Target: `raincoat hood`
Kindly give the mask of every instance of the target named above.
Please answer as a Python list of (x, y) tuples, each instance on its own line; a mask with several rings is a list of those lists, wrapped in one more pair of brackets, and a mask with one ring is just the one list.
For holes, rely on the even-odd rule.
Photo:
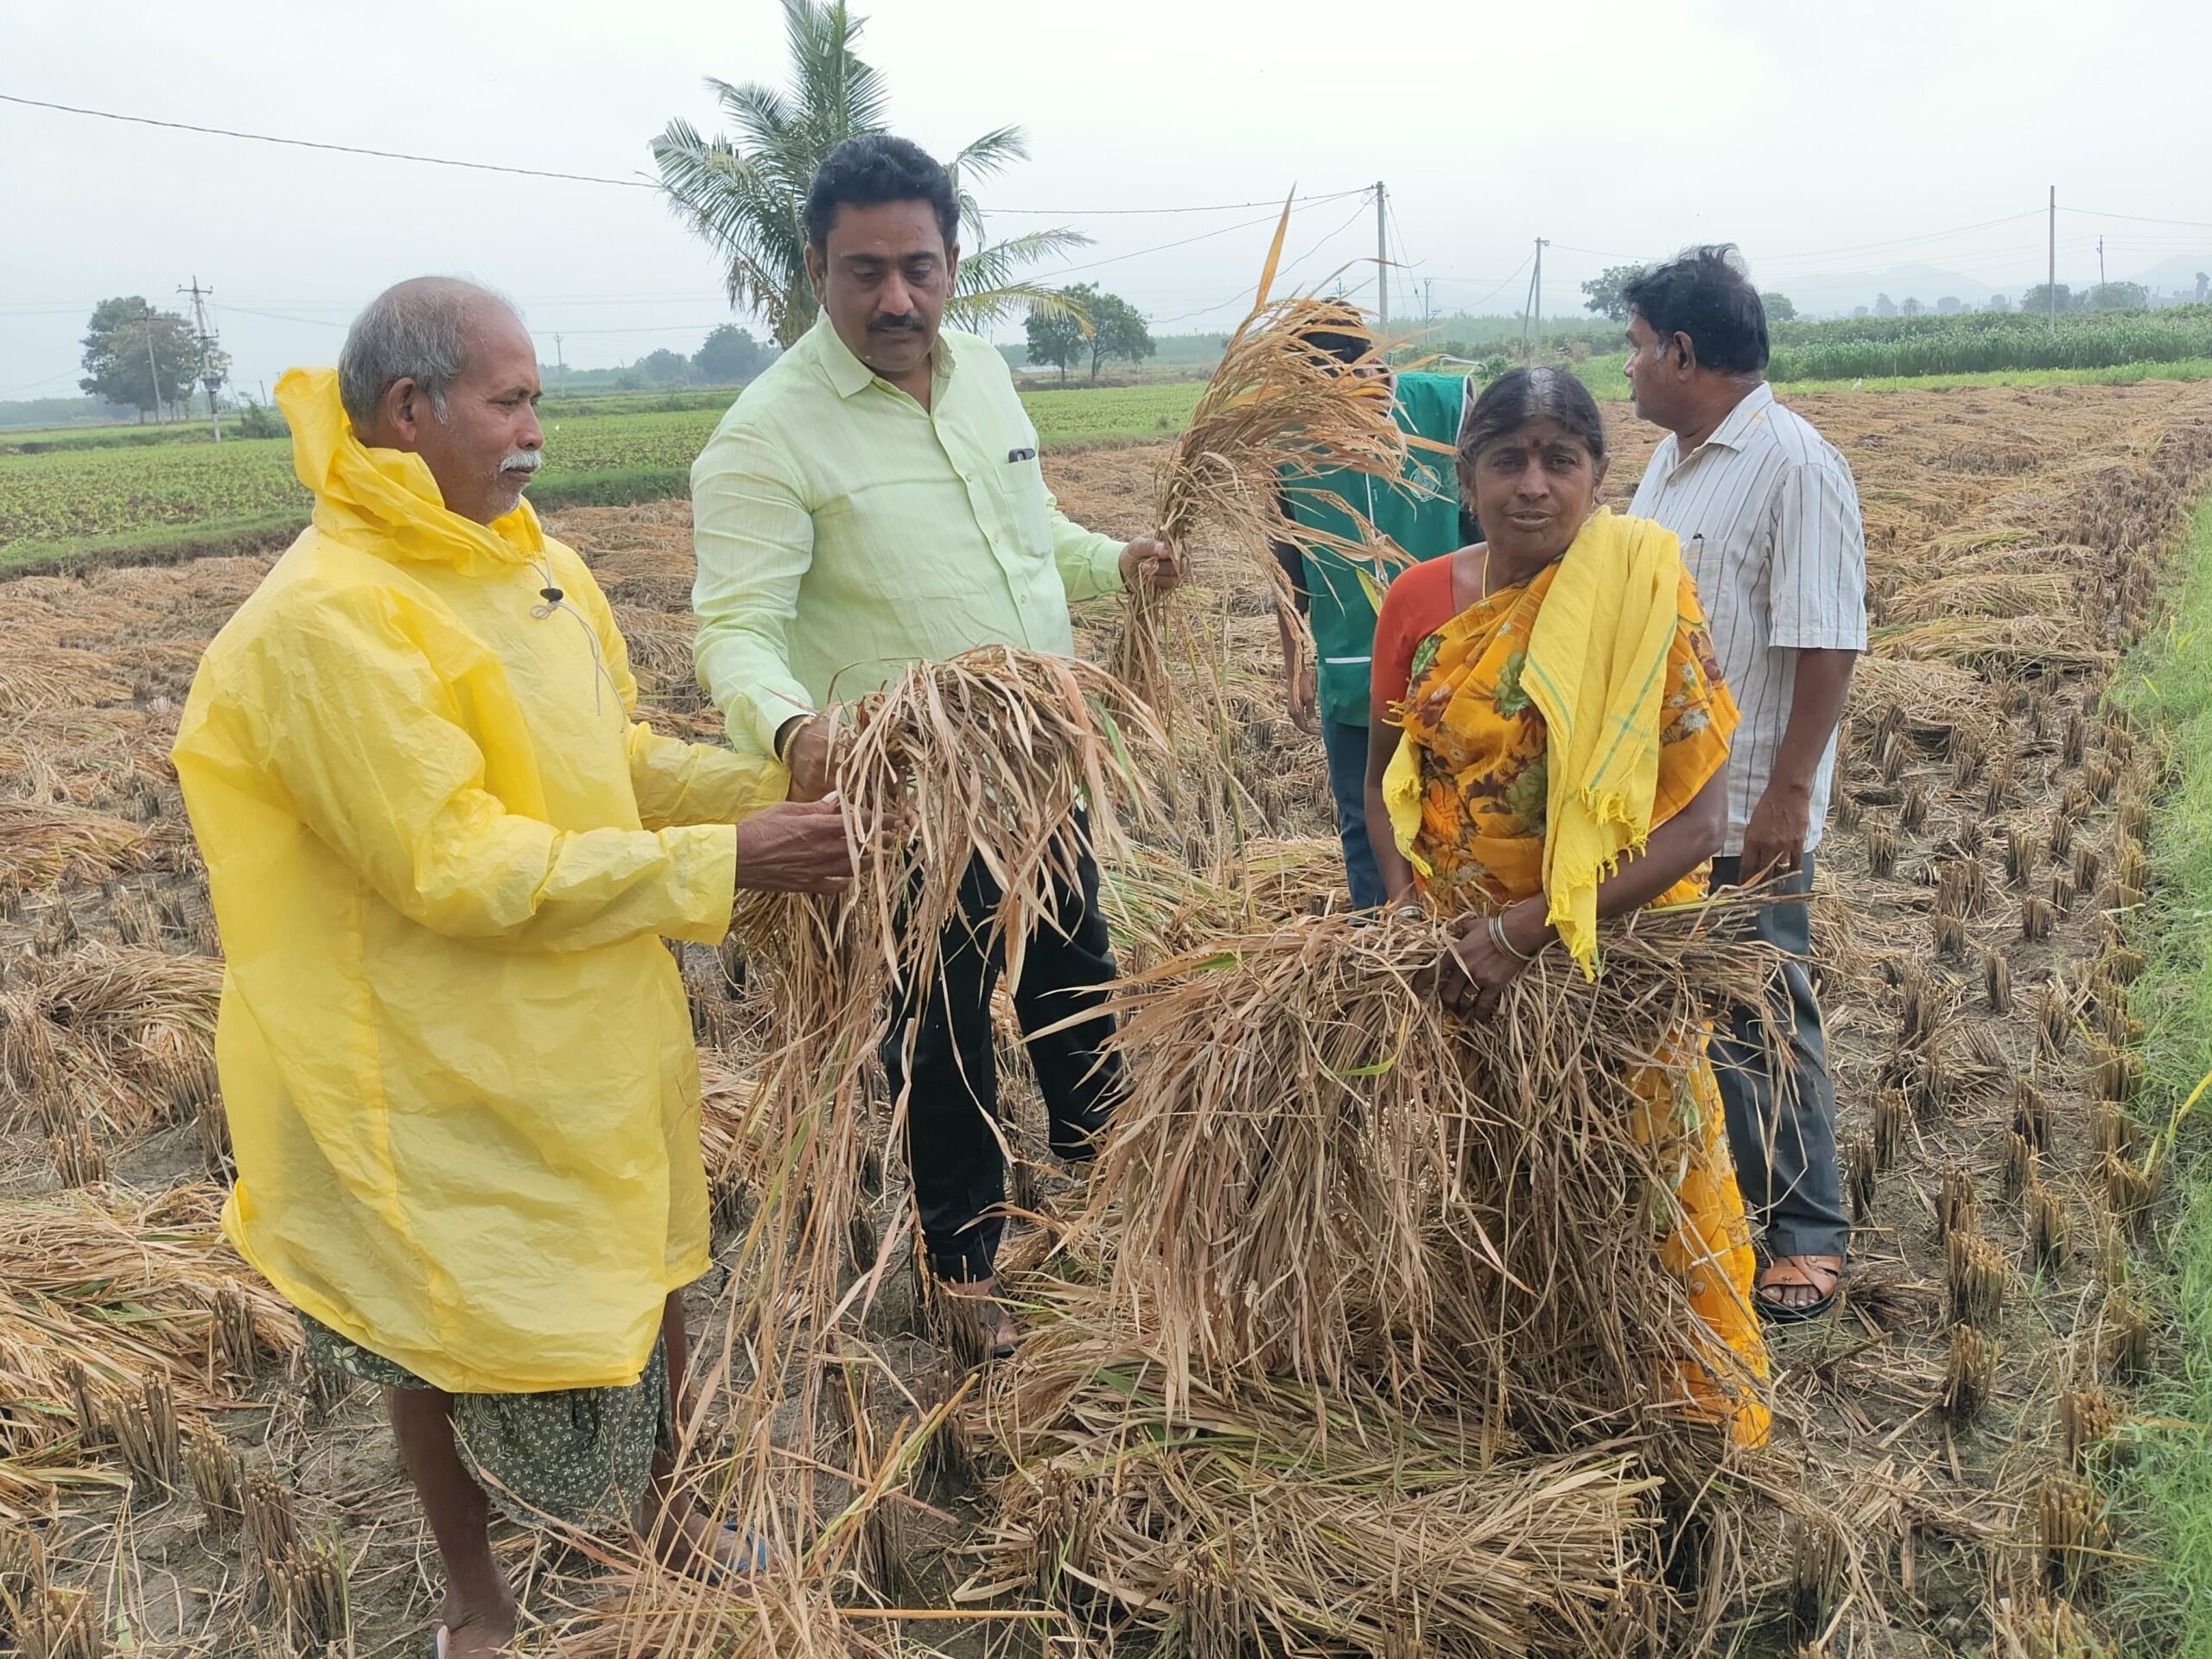
[(534, 510), (525, 499), (512, 512), (486, 526), (448, 511), (428, 465), (416, 454), (362, 445), (343, 406), (335, 368), (293, 368), (278, 380), (274, 396), (293, 433), (295, 474), (315, 499), (315, 521), (324, 531), (397, 559), (450, 564), (464, 571), (526, 563), (543, 556), (547, 541)]

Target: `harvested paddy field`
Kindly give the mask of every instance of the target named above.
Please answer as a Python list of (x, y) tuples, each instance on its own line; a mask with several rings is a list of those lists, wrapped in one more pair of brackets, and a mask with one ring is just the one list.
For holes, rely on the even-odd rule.
[[(2126, 917), (2148, 882), (2144, 842), (2163, 758), (2104, 698), (2118, 653), (2153, 616), (2163, 560), (2212, 476), (2212, 390), (2145, 385), (1821, 396), (1792, 400), (1851, 460), (1866, 512), (1875, 647), (1854, 679), (1814, 925), (1859, 1235), (1839, 1316), (1774, 1340), (1775, 1442), (1688, 1503), (1632, 1436), (1609, 1437), (1570, 1466), (1506, 1459), (1479, 1492), (1451, 1474), (1473, 1442), (1370, 1445), (1364, 1420), (1293, 1388), (1188, 1393), (1173, 1421), (1212, 1427), (1213, 1463), (1155, 1458), (1170, 1411), (1130, 1433), (1157, 1386), (1099, 1331), (1061, 1329), (1007, 1376), (970, 1376), (972, 1333), (913, 1281), (898, 1161), (874, 1174), (850, 1270), (880, 1291), (815, 1344), (840, 1403), (814, 1499), (831, 1539), (807, 1599), (713, 1590), (642, 1579), (625, 1560), (510, 1529), (500, 1546), (530, 1617), (525, 1651), (582, 1655), (912, 1651), (1483, 1654), (1728, 1651), (1835, 1656), (2082, 1656), (2129, 1641), (2126, 1529), (2103, 1497), (2140, 1380), (2170, 1361), (2158, 1314), (2130, 1278), (2164, 1197), (2147, 1174)], [(228, 1145), (210, 1049), (220, 950), (166, 752), (200, 649), (273, 562), (260, 556), (0, 582), (0, 1626), (29, 1656), (419, 1655), (436, 1619), (435, 1560), (372, 1393), (308, 1376), (289, 1317), (216, 1233)], [(1321, 750), (1284, 717), (1272, 604), (1241, 551), (1205, 547), (1179, 617), (1181, 770), (1168, 823), (1108, 876), (1130, 968), (1341, 907)], [(734, 957), (692, 947), (685, 962), (704, 1070), (719, 1262), (692, 1304), (709, 1440), (746, 1360), (724, 1341), (772, 1159), (747, 1135), (765, 1017)], [(705, 738), (720, 729), (691, 683), (689, 506), (672, 502), (551, 514), (613, 601), (657, 726)], [(1087, 1268), (1077, 1206), (1024, 1103), (1013, 1242), (1039, 1326)], [(1120, 536), (1147, 529), (1158, 446), (1046, 459), (1070, 516)], [(1301, 1481), (1263, 1455), (1274, 1424), (1303, 1415), (1334, 1425), (1333, 1460)], [(1608, 500), (1625, 505), (1657, 433), (1616, 408)], [(1376, 1464), (1433, 1476), (1412, 1509), (1382, 1506)], [(1119, 616), (1109, 604), (1077, 615), (1085, 654), (1107, 658)]]

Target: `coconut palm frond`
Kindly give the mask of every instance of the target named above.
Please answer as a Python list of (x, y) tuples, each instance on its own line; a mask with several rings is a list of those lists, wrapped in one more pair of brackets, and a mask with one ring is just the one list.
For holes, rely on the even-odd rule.
[[(757, 313), (780, 346), (793, 345), (813, 323), (819, 309), (805, 268), (804, 202), (814, 175), (827, 153), (849, 138), (884, 131), (889, 96), (883, 76), (852, 49), (862, 25), (842, 1), (784, 0), (789, 75), (784, 87), (709, 78), (706, 82), (731, 130), (709, 141), (685, 120), (671, 120), (650, 146), (671, 210), (723, 261), (725, 289), (733, 308)], [(1035, 303), (1055, 308), (1053, 298), (1015, 276), (1020, 266), (1089, 242), (1074, 231), (1040, 231), (992, 245), (984, 240), (980, 206), (963, 189), (962, 215), (972, 224), (977, 248), (961, 269), (961, 286), (950, 313), (955, 321), (972, 325), (999, 320)], [(950, 162), (957, 179), (989, 177), (1029, 154), (1026, 133), (1009, 125), (986, 132), (960, 149)]]
[(959, 294), (948, 302), (944, 318), (951, 325), (974, 332), (988, 325), (1033, 313), (1068, 317), (1077, 322), (1087, 339), (1094, 332), (1087, 310), (1062, 293), (1036, 283), (1018, 281), (988, 289)]

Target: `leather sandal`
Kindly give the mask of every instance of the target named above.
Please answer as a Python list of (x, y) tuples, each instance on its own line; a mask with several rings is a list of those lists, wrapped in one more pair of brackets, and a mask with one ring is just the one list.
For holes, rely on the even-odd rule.
[[(1760, 1318), (1769, 1322), (1781, 1324), (1804, 1322), (1821, 1319), (1833, 1310), (1840, 1282), (1843, 1263), (1835, 1257), (1812, 1255), (1789, 1255), (1774, 1258), (1755, 1284), (1753, 1300)], [(1815, 1300), (1801, 1304), (1777, 1302), (1768, 1292), (1796, 1287), (1820, 1292)]]

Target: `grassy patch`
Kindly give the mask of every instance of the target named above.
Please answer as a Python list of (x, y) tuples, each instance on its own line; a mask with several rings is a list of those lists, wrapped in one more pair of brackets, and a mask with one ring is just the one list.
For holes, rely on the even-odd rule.
[[(2150, 851), (2156, 880), (2138, 938), (2151, 963), (2131, 1001), (2151, 1022), (2143, 1049), (2152, 1128), (2159, 1130), (2212, 1063), (2212, 501), (2199, 511), (2187, 548), (2184, 580), (2166, 629), (2135, 652), (2115, 681), (2115, 695), (2133, 715), (2162, 727), (2171, 744), (2176, 770), (2155, 817)], [(2142, 1459), (2126, 1478), (2121, 1496), (2139, 1513), (2152, 1557), (2137, 1592), (2152, 1605), (2147, 1621), (2173, 1639), (2168, 1652), (2212, 1653), (2212, 1141), (2199, 1126), (2185, 1126), (2175, 1154), (2177, 1219), (2154, 1282), (2171, 1321), (2164, 1383), (2142, 1402), (2142, 1415), (2163, 1420), (2146, 1437)]]

